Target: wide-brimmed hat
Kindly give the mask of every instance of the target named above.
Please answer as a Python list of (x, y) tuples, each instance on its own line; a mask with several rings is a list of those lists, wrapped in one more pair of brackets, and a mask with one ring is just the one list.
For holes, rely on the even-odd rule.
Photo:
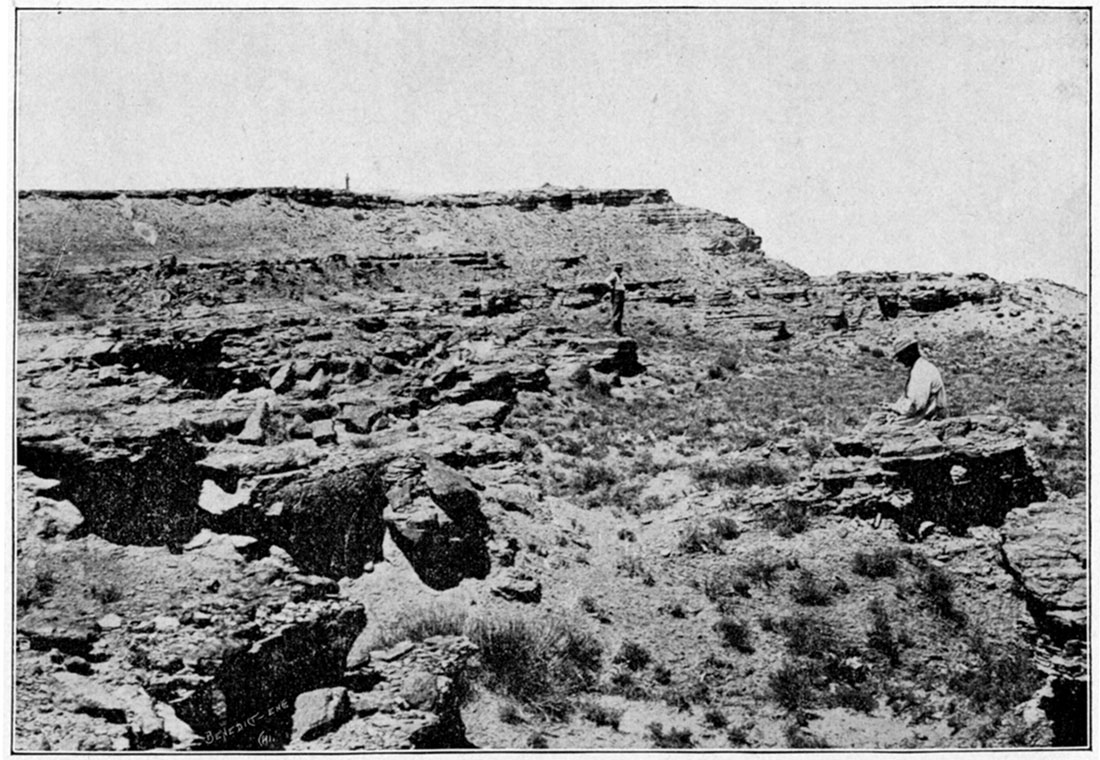
[(920, 344), (915, 336), (906, 336), (895, 339), (893, 346), (893, 356), (897, 356), (910, 347)]

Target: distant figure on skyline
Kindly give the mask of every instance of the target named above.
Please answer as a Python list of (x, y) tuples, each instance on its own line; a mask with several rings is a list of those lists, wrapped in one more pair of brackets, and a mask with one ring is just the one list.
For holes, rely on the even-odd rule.
[(921, 356), (919, 342), (913, 336), (897, 339), (894, 344), (894, 359), (910, 369), (905, 394), (893, 403), (882, 403), (880, 407), (910, 422), (943, 418), (947, 413), (947, 403), (945, 389), (940, 371), (931, 363)]
[(611, 299), (611, 329), (617, 335), (622, 335), (622, 324), (624, 311), (626, 288), (622, 277), (623, 263), (614, 263), (612, 274), (607, 278), (606, 283)]

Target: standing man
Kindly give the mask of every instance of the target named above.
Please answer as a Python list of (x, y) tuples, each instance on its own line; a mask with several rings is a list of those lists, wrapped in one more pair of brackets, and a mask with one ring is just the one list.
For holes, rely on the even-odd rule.
[(908, 421), (913, 422), (942, 418), (947, 415), (947, 400), (941, 373), (935, 366), (921, 356), (918, 340), (912, 337), (899, 338), (894, 344), (894, 359), (909, 369), (909, 375), (905, 394), (893, 403), (882, 403), (880, 407)]
[(622, 262), (615, 262), (613, 272), (606, 281), (611, 297), (611, 324), (613, 332), (617, 335), (622, 335), (622, 325), (625, 301), (626, 288), (622, 276), (623, 266)]

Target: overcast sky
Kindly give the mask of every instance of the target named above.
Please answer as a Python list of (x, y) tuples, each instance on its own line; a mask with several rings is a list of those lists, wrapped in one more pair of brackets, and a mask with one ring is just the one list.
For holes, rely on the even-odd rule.
[(739, 217), (762, 235), (766, 252), (815, 274), (870, 269), (985, 271), (1006, 281), (1041, 275), (1086, 289), (1088, 260), (1089, 18), (1084, 11), (990, 10), (759, 11), (21, 11), (18, 16), (17, 181), (19, 188), (125, 189), (254, 185), (342, 186), (347, 171), (354, 190), (420, 192), (526, 188), (544, 184), (667, 188), (676, 200)]

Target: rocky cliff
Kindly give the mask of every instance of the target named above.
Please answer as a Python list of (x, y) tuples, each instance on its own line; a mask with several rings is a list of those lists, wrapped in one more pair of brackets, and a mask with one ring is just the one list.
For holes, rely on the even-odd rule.
[[(524, 720), (559, 736), (560, 746), (637, 747), (669, 736), (629, 720), (666, 703), (664, 721), (692, 720), (699, 746), (796, 746), (812, 737), (849, 746), (1081, 745), (1087, 677), (1083, 531), (1085, 297), (1049, 282), (1002, 284), (982, 274), (848, 273), (817, 279), (766, 255), (755, 232), (737, 219), (676, 204), (666, 191), (544, 188), (532, 191), (410, 198), (291, 188), (130, 192), (20, 192), (17, 387), (18, 521), (16, 746), (25, 749), (367, 749), (523, 745)], [(486, 624), (518, 609), (585, 623), (563, 639), (597, 673), (566, 701), (538, 702), (500, 675)], [(954, 415), (941, 423), (900, 429), (871, 414), (875, 402), (897, 394), (903, 380), (884, 352), (898, 334), (915, 332), (946, 376)], [(614, 260), (628, 266), (627, 338), (606, 334), (602, 280)], [(835, 625), (838, 639), (818, 652), (782, 648), (790, 630)], [(883, 650), (883, 615), (909, 616), (913, 635)], [(1003, 668), (1015, 685), (994, 700), (979, 676)], [(874, 575), (853, 553), (893, 558), (894, 575)], [(650, 666), (616, 653), (642, 641), (654, 652)], [(463, 615), (433, 619), (433, 603), (458, 603)], [(739, 630), (734, 659), (713, 632)], [(886, 740), (852, 731), (849, 720), (868, 720)], [(804, 674), (797, 709), (783, 678)], [(599, 722), (617, 710), (625, 714), (621, 732)], [(405, 624), (409, 642), (383, 646)]]

